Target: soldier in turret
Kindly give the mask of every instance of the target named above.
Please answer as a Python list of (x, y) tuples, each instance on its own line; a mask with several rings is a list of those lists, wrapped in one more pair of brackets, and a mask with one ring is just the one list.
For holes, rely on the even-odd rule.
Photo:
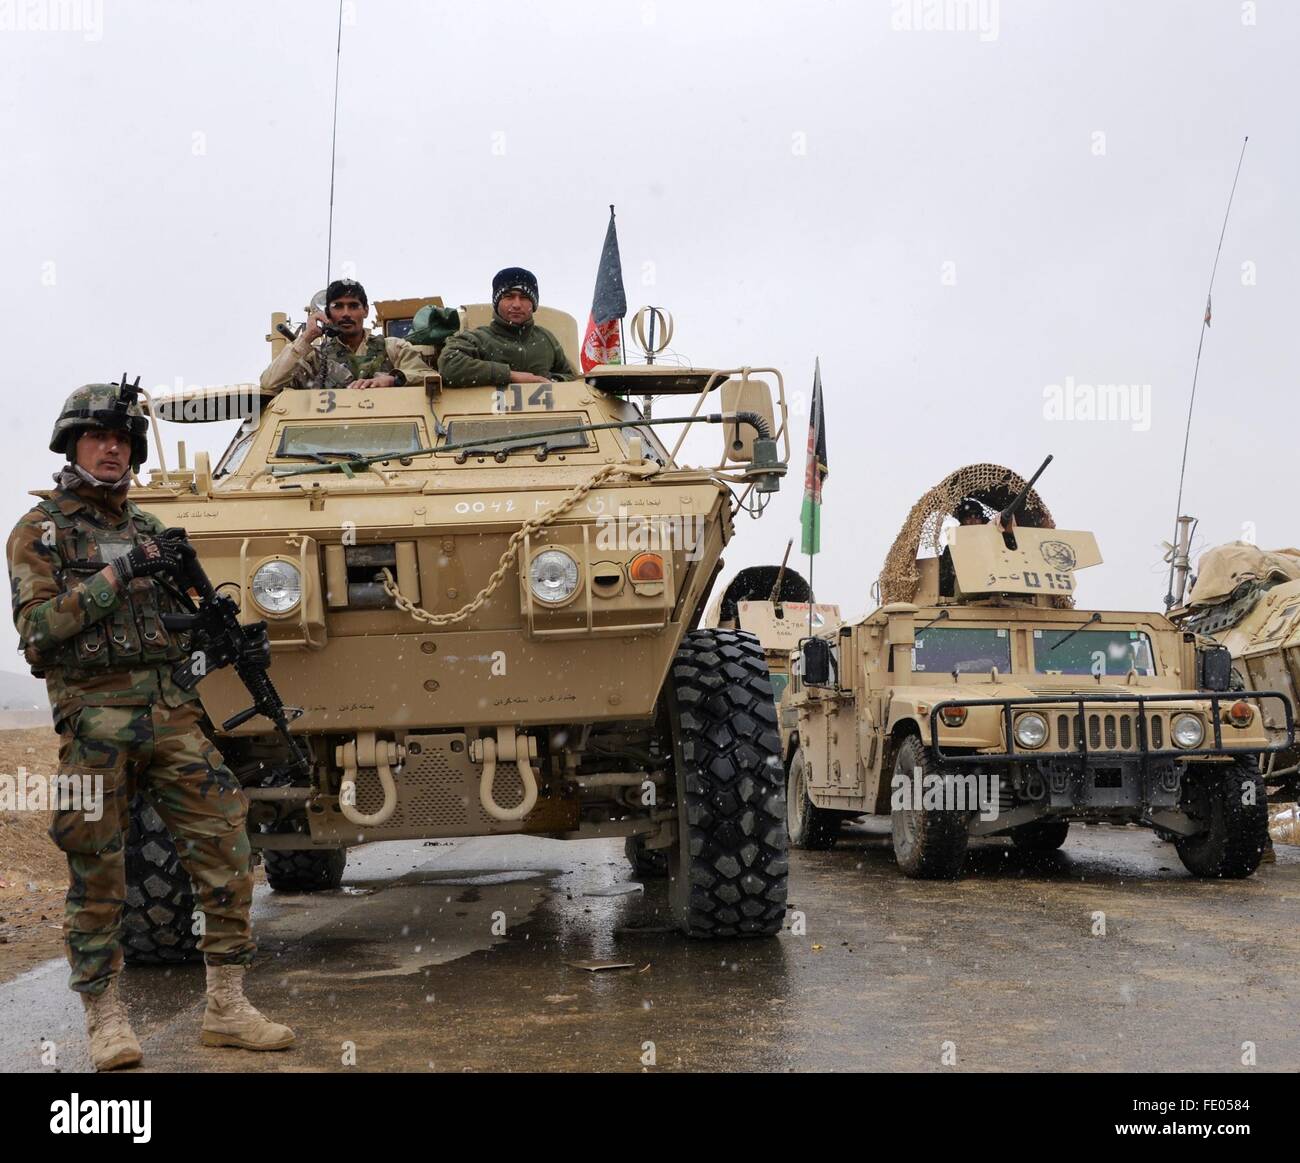
[(260, 378), (263, 390), (295, 389), (369, 389), (419, 383), (433, 370), (410, 344), (402, 339), (368, 334), (364, 323), (370, 307), (364, 287), (353, 279), (338, 279), (327, 287), (325, 314), (313, 309), (302, 332), (281, 350)]

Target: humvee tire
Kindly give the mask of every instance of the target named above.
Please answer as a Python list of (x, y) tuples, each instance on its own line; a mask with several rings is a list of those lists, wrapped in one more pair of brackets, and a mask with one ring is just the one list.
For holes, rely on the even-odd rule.
[(674, 919), (686, 935), (698, 938), (773, 936), (781, 930), (786, 909), (788, 868), (783, 776), (776, 713), (765, 657), (756, 637), (743, 631), (697, 629), (687, 633), (672, 663), (666, 687), (666, 707), (673, 746), (678, 824), (676, 841), (668, 851), (669, 891)]
[(122, 943), (125, 961), (129, 964), (162, 964), (181, 963), (198, 956), (198, 934), (194, 932), (195, 899), (190, 879), (181, 864), (171, 836), (159, 815), (144, 796), (136, 794), (130, 804), (130, 821), (124, 856), (126, 889), (122, 921)]
[(668, 864), (667, 849), (646, 849), (643, 845), (642, 837), (630, 836), (625, 842), (625, 855), (636, 874), (644, 878), (662, 878), (668, 876)]
[(1059, 849), (1064, 843), (1068, 836), (1070, 826), (1069, 821), (1049, 820), (1023, 825), (1010, 831), (1010, 837), (1015, 847), (1024, 851), (1037, 852), (1049, 852)]
[[(909, 877), (923, 879), (952, 879), (961, 875), (968, 844), (968, 813), (951, 810), (928, 810), (920, 809), (895, 809), (891, 814), (891, 830), (894, 855), (899, 869)], [(928, 751), (917, 736), (911, 735), (902, 742), (895, 759), (894, 778), (911, 784), (914, 769), (920, 767), (925, 775), (934, 772)]]
[(346, 863), (346, 848), (323, 850), (263, 850), (268, 886), (276, 892), (312, 892), (336, 889), (340, 886)]
[(796, 748), (787, 773), (786, 793), (787, 811), (787, 829), (791, 846), (811, 850), (826, 850), (833, 847), (839, 832), (841, 818), (838, 813), (819, 808), (811, 802), (807, 790), (806, 761), (801, 748)]
[(1184, 776), (1184, 790), (1181, 806), (1190, 814), (1209, 823), (1208, 829), (1194, 836), (1175, 838), (1175, 846), (1181, 862), (1195, 877), (1244, 879), (1256, 871), (1269, 840), (1266, 788), (1254, 757), (1238, 758), (1218, 776), (1211, 770)]

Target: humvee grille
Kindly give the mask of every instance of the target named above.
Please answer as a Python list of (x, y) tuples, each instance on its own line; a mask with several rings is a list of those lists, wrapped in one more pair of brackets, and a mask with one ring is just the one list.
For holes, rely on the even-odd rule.
[[(1088, 715), (1088, 750), (1127, 751), (1137, 750), (1136, 722), (1133, 714), (1107, 714)], [(1079, 716), (1060, 713), (1056, 718), (1057, 750), (1082, 750)], [(1156, 749), (1163, 747), (1164, 732), (1162, 718), (1151, 714), (1148, 718), (1151, 746)]]

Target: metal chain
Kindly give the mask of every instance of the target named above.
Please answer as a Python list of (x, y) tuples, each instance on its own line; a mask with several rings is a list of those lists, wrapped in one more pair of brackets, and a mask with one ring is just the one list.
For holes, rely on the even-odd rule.
[(613, 474), (626, 469), (625, 465), (609, 464), (572, 492), (554, 508), (541, 517), (527, 520), (511, 535), (506, 549), (486, 584), (470, 602), (453, 612), (445, 614), (433, 614), (417, 605), (402, 594), (388, 567), (382, 570), (381, 579), (385, 591), (398, 607), (418, 621), (436, 626), (444, 626), (465, 620), (483, 606), (499, 586), (517, 555), (524, 538), (554, 522), (578, 504), (588, 493)]

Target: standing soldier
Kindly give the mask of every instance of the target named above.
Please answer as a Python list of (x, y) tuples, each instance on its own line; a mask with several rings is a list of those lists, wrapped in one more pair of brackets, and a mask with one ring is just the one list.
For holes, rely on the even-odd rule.
[[(170, 831), (203, 913), (208, 998), (200, 1035), (203, 1044), (261, 1050), (285, 1049), (295, 1040), (291, 1029), (268, 1020), (243, 997), (242, 978), (255, 950), (249, 920), (252, 886), (244, 793), (200, 727), (203, 714), (196, 692), (180, 690), (169, 672), (186, 654), (186, 643), (163, 627), (161, 614), (183, 608), (166, 586), (181, 571), (187, 546), (162, 535), (161, 523), (126, 499), (133, 472), (146, 459), (146, 420), (124, 376), (122, 384), (94, 384), (73, 391), (55, 424), (50, 449), (67, 457), (52, 494), (20, 519), (7, 542), (14, 617), (26, 659), (45, 680), (60, 741), (60, 784), (82, 783), (79, 809), (55, 811), (49, 834), (67, 856), (70, 878), (64, 925), (73, 988), (85, 1005), (92, 1062), (98, 1071), (139, 1065), (143, 1057), (116, 986), (124, 959), (120, 939), (125, 892), (125, 844), (132, 791), (146, 793)], [(94, 802), (94, 787), (102, 786), (102, 802)]]

